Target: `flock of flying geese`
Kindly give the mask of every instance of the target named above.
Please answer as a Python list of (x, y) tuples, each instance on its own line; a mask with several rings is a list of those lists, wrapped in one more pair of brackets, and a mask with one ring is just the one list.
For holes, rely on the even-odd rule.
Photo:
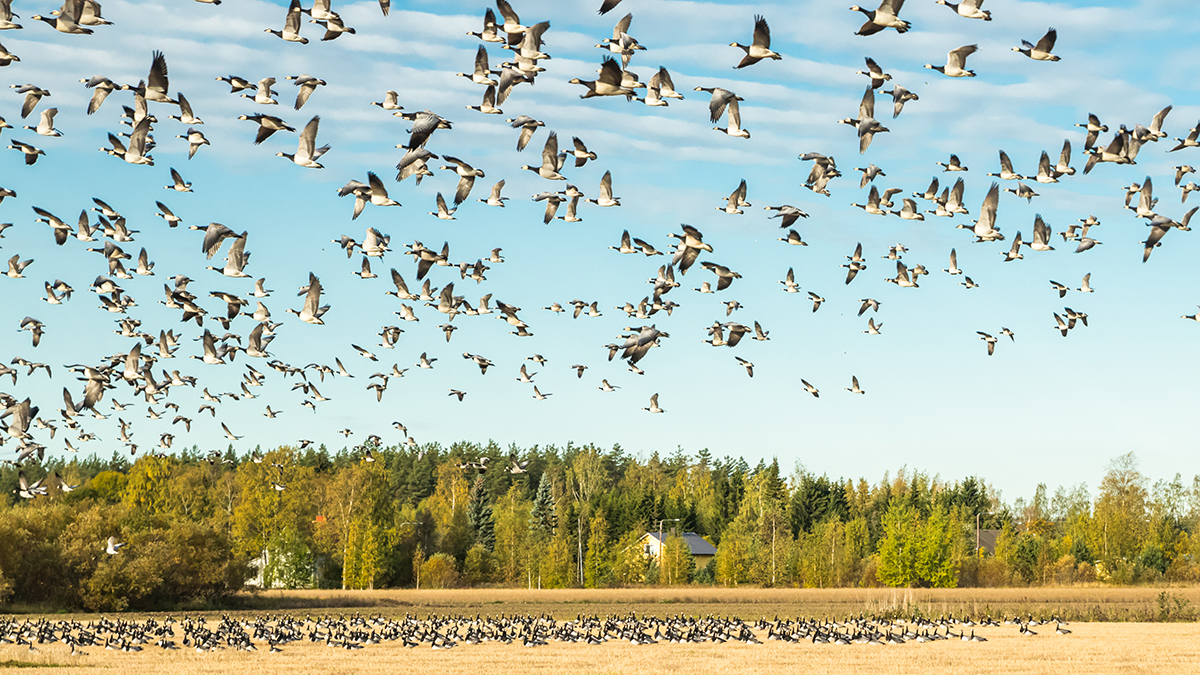
[(260, 646), (270, 653), (321, 645), (344, 650), (358, 650), (380, 645), (447, 650), (460, 645), (495, 643), (533, 648), (555, 643), (598, 645), (611, 643), (636, 645), (701, 643), (761, 645), (765, 642), (822, 645), (897, 645), (945, 641), (988, 642), (983, 630), (1004, 625), (1017, 626), (1019, 636), (1037, 636), (1032, 627), (1054, 623), (1057, 636), (1071, 633), (1058, 618), (1040, 621), (1032, 617), (957, 619), (952, 614), (935, 619), (916, 617), (895, 620), (861, 615), (840, 620), (807, 618), (746, 621), (737, 617), (695, 616), (641, 617), (632, 614), (579, 616), (561, 622), (547, 615), (518, 615), (482, 616), (442, 615), (391, 617), (381, 615), (319, 616), (258, 615), (239, 618), (224, 616), (211, 627), (205, 617), (117, 620), (103, 618), (85, 623), (75, 620), (0, 620), (0, 645), (13, 645), (34, 653), (61, 643), (74, 656), (89, 656), (88, 648), (130, 653), (152, 648), (167, 651), (187, 649), (202, 653), (237, 651), (259, 651)]
[[(0, 392), (0, 443), (15, 441), (18, 463), (40, 460), (61, 425), (63, 450), (76, 451), (66, 430), (81, 444), (98, 438), (82, 426), (88, 417), (105, 419), (101, 405), (107, 395), (113, 412), (134, 411), (108, 394), (115, 390), (144, 398), (147, 416), (191, 429), (192, 415), (215, 417), (223, 400), (253, 400), (268, 376), (246, 362), (239, 390), (212, 394), (197, 377), (164, 366), (187, 341), (175, 328), (145, 326), (131, 315), (139, 305), (123, 286), (126, 281), (157, 274), (145, 248), (131, 253), (136, 233), (122, 213), (101, 198), (74, 223), (41, 205), (29, 204), (36, 217), (22, 226), (45, 225), (58, 246), (86, 244), (103, 259), (102, 272), (87, 288), (112, 315), (130, 348), (98, 363), (61, 366), (83, 383), (82, 393), (65, 386), (58, 420), (28, 399)], [(188, 355), (208, 366), (230, 366), (239, 353), (260, 360), (305, 394), (302, 406), (316, 411), (325, 377), (355, 377), (340, 360), (297, 366), (273, 357), (269, 348), (280, 327), (263, 301), (274, 293), (260, 277), (248, 292), (208, 291), (212, 304), (188, 288), (196, 280), (174, 273), (159, 302), (199, 330), (200, 352)], [(438, 248), (415, 241), (403, 245), (415, 266), (412, 272), (389, 269), (400, 320), (379, 330), (378, 348), (395, 349), (407, 323), (438, 313), (447, 343), (459, 327), (454, 318), (491, 314), (505, 321), (518, 338), (534, 336), (523, 309), (485, 294), (477, 303), (456, 294), (453, 281), (435, 289), (428, 276), (435, 267), (457, 269), (462, 279), (483, 283), (492, 266), (504, 263), (501, 247), (474, 260), (453, 261), (449, 241)], [(743, 275), (709, 258), (716, 250), (698, 228), (684, 224), (663, 250), (625, 230), (613, 250), (626, 255), (665, 256), (644, 300), (616, 307), (636, 322), (602, 349), (640, 376), (643, 359), (672, 336), (647, 320), (680, 306), (667, 296), (694, 265), (714, 275), (694, 290), (704, 294), (728, 291)], [(108, 134), (103, 152), (128, 164), (154, 166), (154, 127), (162, 113), (184, 127), (189, 160), (211, 145), (186, 95), (171, 93), (166, 54), (155, 50), (145, 79), (121, 85), (99, 74), (79, 81), (93, 93), (85, 114), (98, 114), (110, 95), (133, 95), (121, 118), (128, 131)], [(507, 0), (496, 0), (496, 11), (485, 9), (473, 70), (456, 74), (483, 88), (481, 104), (465, 107), (486, 115), (499, 115), (519, 85), (530, 85), (545, 72), (547, 20), (526, 25)], [(438, 192), (433, 217), (452, 221), (486, 173), (463, 158), (434, 154), (432, 140), (453, 130), (453, 122), (432, 111), (405, 112), (398, 91), (389, 91), (373, 105), (411, 123), (395, 179), (420, 181), (447, 171), (457, 178), (451, 199)], [(614, 96), (661, 108), (681, 98), (668, 69), (660, 66), (645, 84), (628, 68), (637, 53), (648, 49), (631, 35), (633, 15), (625, 15), (596, 47), (607, 52), (594, 80), (571, 79), (583, 99)], [(620, 208), (611, 170), (603, 173), (596, 196), (590, 199), (562, 173), (570, 161), (577, 170), (599, 158), (578, 135), (561, 151), (557, 132), (545, 130), (540, 163), (520, 166), (553, 185), (531, 199), (544, 205), (543, 222), (581, 222), (581, 204)], [(903, 189), (876, 185), (887, 174), (873, 163), (860, 171), (859, 189), (870, 189), (861, 207), (867, 214), (911, 220), (968, 215), (963, 177), (944, 187), (936, 176), (925, 190), (902, 198)], [(1030, 202), (1039, 195), (1027, 182), (1049, 186), (1077, 173), (1070, 143), (1065, 140), (1056, 163), (1043, 150), (1034, 176), (1018, 174), (1006, 152), (999, 150), (999, 169), (972, 225), (960, 224), (979, 242), (1006, 241), (997, 220), (1002, 181), (1015, 185), (1004, 190)], [(1085, 175), (1101, 163), (1134, 164), (1140, 148), (1164, 138), (1169, 105), (1144, 125), (1120, 126), (1106, 144), (1099, 137), (1110, 130), (1095, 114), (1079, 125), (1087, 130)], [(855, 129), (863, 155), (877, 134), (890, 132), (875, 116), (875, 91), (893, 98), (893, 119), (920, 96), (897, 84), (879, 63), (868, 57), (862, 74), (869, 79), (856, 115), (838, 121)], [(254, 145), (280, 134), (296, 133), (296, 151), (276, 153), (301, 168), (318, 169), (330, 145), (317, 145), (321, 117), (315, 115), (298, 131), (282, 118), (262, 112), (237, 117), (256, 126)], [(224, 250), (224, 262), (206, 268), (230, 280), (250, 280), (248, 235), (217, 223), (186, 225), (201, 234), (200, 251), (211, 261)], [(1027, 252), (1051, 252), (1056, 234), (1082, 254), (1100, 244), (1090, 231), (1101, 223), (1091, 215), (1057, 233), (1038, 215), (1028, 240), (1016, 231), (1003, 260), (1021, 260)], [(1142, 248), (1144, 262), (1171, 230), (1187, 231), (1196, 206), (1177, 219), (1158, 211), (1151, 176), (1125, 189), (1125, 205), (1151, 228)], [(325, 30), (324, 41), (355, 33), (325, 0), (306, 8), (292, 0), (281, 30), (265, 29), (284, 41), (303, 44), (303, 14)], [(87, 35), (110, 25), (94, 0), (68, 0), (50, 16), (31, 16), (64, 34)], [(362, 256), (356, 276), (371, 280), (391, 247), (391, 236), (371, 226), (359, 241), (346, 234), (334, 240), (348, 257)], [(716, 86), (694, 86), (708, 97), (709, 119), (715, 130), (734, 138), (749, 139), (735, 92)], [(744, 338), (768, 342), (770, 333), (756, 320), (751, 327), (731, 319), (742, 304), (729, 300), (724, 318), (707, 327), (707, 345), (734, 348)], [(348, 181), (336, 194), (354, 199), (352, 221), (368, 207), (400, 207), (377, 172)], [(22, 100), (21, 119), (39, 112), (37, 125), (23, 128), (52, 144), (58, 109), (42, 106), (50, 91), (30, 83), (10, 85)], [(768, 20), (755, 16), (750, 44), (730, 43), (742, 53), (734, 70), (785, 58), (772, 50)], [(229, 75), (216, 77), (250, 105), (279, 106), (276, 78), (250, 79)], [(909, 31), (911, 25), (898, 17), (905, 0), (884, 0), (875, 11), (853, 6), (868, 18), (856, 35)], [(285, 309), (303, 323), (322, 325), (329, 309), (320, 277), (309, 272), (300, 307)], [(842, 176), (833, 157), (809, 151), (798, 158), (812, 165), (803, 187), (828, 197), (832, 181)], [(882, 258), (896, 263), (896, 275), (884, 280), (902, 288), (918, 288), (928, 269), (903, 258), (908, 248), (896, 243)], [(791, 204), (765, 207), (787, 232), (780, 242), (806, 247), (794, 224), (809, 215)], [(1035, 43), (1024, 40), (1013, 50), (1035, 61), (1054, 62), (1057, 32), (1052, 27)], [(976, 45), (949, 50), (945, 65), (925, 65), (950, 78), (976, 77), (965, 65)], [(524, 114), (504, 120), (516, 134), (516, 149), (523, 152), (546, 123)], [(395, 364), (371, 374), (365, 388), (381, 402), (389, 385), (408, 371)], [(307, 73), (285, 78), (296, 86), (296, 112), (328, 83)], [(542, 308), (579, 317), (602, 317), (600, 302), (577, 299)], [(0, 369), (14, 384), (52, 366), (17, 357)], [(71, 301), (75, 288), (61, 279), (44, 280), (45, 302), (54, 307)], [(981, 0), (938, 1), (966, 19), (992, 20)], [(8, 148), (21, 153), (30, 172), (47, 152), (8, 133)], [(744, 179), (716, 210), (739, 216), (750, 204)], [(1061, 335), (1087, 323), (1087, 314), (1068, 307), (1052, 313)], [(846, 285), (868, 266), (861, 243), (846, 258)], [(957, 264), (957, 251), (951, 248), (945, 273), (969, 290), (978, 286)], [(202, 403), (194, 414), (184, 410), (171, 394), (200, 387)], [(49, 326), (29, 315), (18, 322), (36, 348)], [(15, 254), (8, 261), (6, 279), (25, 279), (34, 261)], [(497, 181), (477, 203), (505, 209), (504, 180)], [(193, 184), (173, 167), (165, 189), (175, 195), (193, 192)], [(10, 0), (0, 0), (0, 31), (20, 29)], [(978, 331), (990, 356), (1003, 336), (1015, 342), (1015, 333), (1004, 326), (995, 334)], [(1181, 164), (1173, 176), (1184, 203), (1197, 184), (1180, 182), (1195, 169)], [(118, 440), (134, 454), (133, 425), (120, 418)], [(970, 169), (953, 154), (940, 164), (943, 173), (966, 174)], [(547, 399), (523, 363), (516, 380), (531, 385), (534, 400)], [(160, 200), (157, 215), (172, 229), (184, 221)], [(494, 68), (486, 47), (495, 44), (513, 54)], [(34, 499), (46, 489), (22, 478), (19, 496)], [(1172, 151), (1200, 146), (1200, 123)], [(484, 355), (463, 353), (485, 375), (495, 364)], [(792, 268), (781, 282), (786, 293), (801, 293)], [(431, 370), (438, 359), (424, 351), (412, 367)], [(375, 348), (350, 345), (364, 359), (377, 364)], [(879, 301), (864, 297), (858, 315), (879, 311)], [(0, 68), (21, 62), (0, 45)], [(880, 335), (884, 324), (871, 316), (863, 333)], [(159, 452), (169, 450), (175, 435), (163, 432), (157, 441)], [(664, 414), (656, 392), (642, 410)], [(0, 186), (0, 203), (17, 201), (15, 191)], [(752, 378), (755, 364), (737, 355), (735, 361)], [(417, 445), (401, 422), (393, 423), (411, 448)], [(612, 393), (620, 388), (603, 378), (596, 389)], [(1070, 286), (1051, 280), (1051, 288), (1064, 298)], [(855, 375), (847, 392), (866, 394)], [(825, 299), (808, 290), (814, 313)], [(816, 398), (820, 390), (801, 379), (802, 389)], [(1090, 273), (1076, 290), (1091, 294)], [(452, 387), (448, 394), (462, 401), (469, 393)], [(224, 438), (241, 439), (222, 421)], [(245, 337), (232, 331), (235, 324), (251, 328)], [(536, 353), (526, 360), (542, 366), (547, 360)], [(582, 380), (588, 365), (570, 365)], [(275, 418), (282, 411), (266, 406), (264, 417)], [(379, 0), (384, 17), (390, 0)], [(602, 14), (618, 3), (606, 0)], [(0, 117), (0, 130), (13, 128)], [(219, 323), (223, 336), (209, 329)]]

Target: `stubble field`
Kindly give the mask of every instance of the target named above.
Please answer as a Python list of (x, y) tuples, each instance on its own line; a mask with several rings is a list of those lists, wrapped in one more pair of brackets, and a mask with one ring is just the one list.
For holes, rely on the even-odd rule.
[[(442, 614), (549, 614), (560, 620), (594, 614), (707, 615), (738, 616), (750, 622), (759, 617), (842, 617), (852, 614), (916, 609), (934, 617), (951, 612), (1002, 616), (1031, 611), (1035, 616), (1066, 615), (1081, 611), (1101, 612), (1116, 622), (1070, 621), (1071, 635), (1056, 635), (1053, 625), (1036, 627), (1038, 636), (1021, 636), (1014, 625), (975, 629), (987, 642), (944, 641), (880, 646), (766, 642), (766, 631), (755, 631), (764, 644), (670, 644), (634, 645), (617, 639), (598, 646), (552, 642), (537, 648), (491, 643), (435, 650), (426, 645), (409, 649), (394, 641), (351, 651), (306, 641), (284, 645), (282, 653), (268, 653), (265, 642), (256, 653), (228, 649), (202, 654), (190, 649), (164, 651), (148, 645), (138, 653), (107, 651), (101, 646), (84, 647), (87, 656), (70, 656), (67, 645), (39, 644), (36, 651), (10, 645), (0, 646), (0, 666), (52, 666), (55, 673), (171, 673), (175, 675), (214, 673), (422, 673), (486, 675), (492, 673), (720, 673), (724, 675), (747, 673), (820, 672), (825, 675), (870, 672), (907, 673), (952, 672), (981, 673), (1200, 673), (1200, 625), (1193, 623), (1146, 623), (1131, 620), (1161, 609), (1160, 589), (959, 589), (948, 591), (693, 589), (590, 591), (530, 591), (514, 590), (338, 592), (322, 591), (261, 594), (252, 600), (265, 609), (229, 613), (242, 616), (285, 613), (295, 615), (378, 613), (387, 616)], [(1186, 609), (1200, 599), (1200, 589), (1168, 589), (1173, 607)], [(51, 620), (73, 618), (85, 621), (96, 617), (54, 615)], [(120, 618), (145, 619), (142, 614)]]

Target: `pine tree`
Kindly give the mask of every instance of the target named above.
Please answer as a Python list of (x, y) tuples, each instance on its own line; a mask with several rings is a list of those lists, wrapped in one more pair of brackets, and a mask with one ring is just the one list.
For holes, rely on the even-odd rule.
[(494, 550), (495, 542), (495, 535), (492, 506), (490, 496), (486, 487), (483, 476), (478, 476), (469, 494), (468, 519), (474, 535), (475, 544), (481, 546), (490, 552)]

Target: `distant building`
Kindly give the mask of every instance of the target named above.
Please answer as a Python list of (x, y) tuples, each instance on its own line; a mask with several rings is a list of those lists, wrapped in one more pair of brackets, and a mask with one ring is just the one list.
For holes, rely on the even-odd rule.
[[(686, 532), (681, 535), (695, 561), (697, 569), (703, 568), (717, 554), (717, 549), (702, 537), (694, 532)], [(672, 533), (664, 533), (662, 541), (658, 532), (649, 532), (641, 540), (644, 552), (647, 557), (659, 558), (666, 539), (670, 537)]]
[(977, 551), (982, 551), (991, 555), (995, 555), (996, 542), (1002, 531), (997, 529), (981, 529), (977, 531)]

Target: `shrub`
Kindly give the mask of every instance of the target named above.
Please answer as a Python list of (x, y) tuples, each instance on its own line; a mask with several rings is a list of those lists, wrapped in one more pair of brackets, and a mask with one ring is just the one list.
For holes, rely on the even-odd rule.
[(454, 558), (446, 553), (436, 553), (428, 558), (422, 566), (421, 570), (422, 580), (429, 588), (451, 588), (458, 584), (459, 575), (456, 569)]

